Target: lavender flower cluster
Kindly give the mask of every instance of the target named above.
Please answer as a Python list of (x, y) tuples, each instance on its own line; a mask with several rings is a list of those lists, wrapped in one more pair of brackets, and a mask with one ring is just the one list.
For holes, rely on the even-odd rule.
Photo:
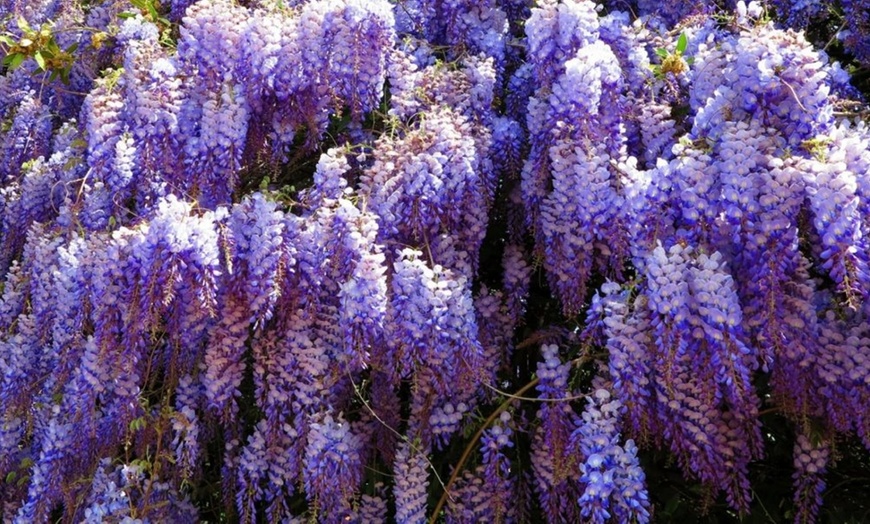
[(70, 79), (48, 78), (33, 59), (5, 69), (0, 82), (0, 516), (2, 522), (193, 522), (224, 517), (242, 522), (650, 522), (660, 508), (641, 463), (659, 449), (692, 481), (739, 514), (754, 511), (751, 466), (768, 452), (763, 412), (777, 411), (793, 433), (795, 521), (813, 522), (824, 508), (825, 476), (836, 465), (836, 443), (851, 438), (870, 451), (870, 132), (846, 107), (863, 107), (843, 68), (789, 27), (804, 27), (838, 5), (845, 19), (839, 38), (860, 65), (870, 58), (870, 20), (860, 1), (737, 3), (722, 11), (716, 2), (468, 1), (388, 0), (173, 0), (127, 13), (127, 2), (0, 1), (4, 47), (23, 44), (18, 18), (79, 46)]

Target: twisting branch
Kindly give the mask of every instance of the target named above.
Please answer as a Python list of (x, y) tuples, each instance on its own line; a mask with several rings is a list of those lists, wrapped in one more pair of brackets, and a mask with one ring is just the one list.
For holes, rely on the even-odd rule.
[[(523, 399), (523, 395), (536, 386), (539, 382), (539, 378), (536, 377), (512, 394), (497, 407), (483, 423), (471, 438), (455, 466), (453, 471), (447, 482), (444, 486), (444, 490), (429, 519), (429, 524), (435, 524), (440, 513), (449, 497), (450, 489), (457, 479), (464, 466), (476, 448), (476, 444), (482, 436), (483, 432), (509, 407), (514, 400)], [(570, 361), (571, 365), (581, 365), (589, 361), (591, 357), (587, 354)], [(571, 399), (571, 397), (557, 400), (567, 401)], [(528, 340), (523, 342), (524, 345)]]

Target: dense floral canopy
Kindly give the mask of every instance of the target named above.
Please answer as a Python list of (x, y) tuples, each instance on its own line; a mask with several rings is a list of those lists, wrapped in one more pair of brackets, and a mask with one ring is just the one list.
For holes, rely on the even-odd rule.
[(0, 84), (0, 521), (29, 522), (638, 522), (739, 516), (772, 520), (862, 519), (870, 460), (870, 135), (865, 101), (870, 67), (870, 6), (859, 0), (686, 1), (485, 0), (0, 0), (0, 44), (5, 56)]

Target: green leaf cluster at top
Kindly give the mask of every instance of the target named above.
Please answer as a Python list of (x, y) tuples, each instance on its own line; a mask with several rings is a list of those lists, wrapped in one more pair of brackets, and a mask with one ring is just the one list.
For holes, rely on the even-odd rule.
[(38, 28), (32, 28), (25, 18), (19, 17), (16, 22), (21, 33), (20, 37), (8, 32), (0, 34), (0, 46), (4, 52), (3, 65), (9, 70), (13, 70), (19, 67), (28, 59), (33, 59), (37, 66), (37, 73), (43, 73), (50, 74), (50, 81), (59, 77), (65, 83), (69, 83), (69, 77), (75, 58), (74, 54), (79, 44), (73, 43), (64, 50), (58, 44), (51, 24), (46, 23)]

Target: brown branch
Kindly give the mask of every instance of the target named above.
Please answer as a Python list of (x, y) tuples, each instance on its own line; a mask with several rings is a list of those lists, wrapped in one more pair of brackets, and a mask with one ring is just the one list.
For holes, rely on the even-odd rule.
[[(523, 386), (498, 406), (483, 423), (473, 436), (466, 446), (450, 477), (444, 487), (444, 491), (438, 501), (429, 519), (429, 524), (435, 524), (440, 512), (443, 508), (449, 496), (450, 489), (457, 479), (459, 474), (475, 449), (476, 445), (483, 433), (510, 405), (516, 398), (522, 398), (522, 395), (537, 385), (540, 379), (537, 377)], [(591, 359), (588, 355), (585, 355), (569, 362), (573, 365), (580, 365)], [(534, 335), (519, 344), (518, 348), (522, 345), (532, 345), (536, 340)]]

